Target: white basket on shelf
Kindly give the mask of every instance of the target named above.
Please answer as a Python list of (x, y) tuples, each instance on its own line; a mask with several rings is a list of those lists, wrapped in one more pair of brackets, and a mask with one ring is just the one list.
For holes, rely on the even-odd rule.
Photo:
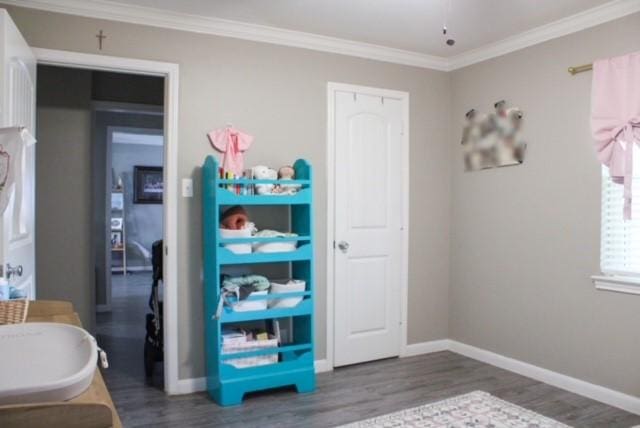
[(274, 242), (269, 242), (255, 243), (253, 246), (253, 252), (258, 253), (268, 253), (291, 252), (297, 250), (297, 241), (286, 240), (286, 238), (282, 238), (282, 241)]
[[(300, 292), (305, 291), (306, 287), (306, 282), (303, 280), (294, 279), (290, 280), (284, 280), (278, 281), (276, 280), (271, 282), (271, 288), (270, 292), (273, 294), (285, 293)], [(293, 297), (277, 299), (271, 299), (269, 303), (269, 308), (292, 308), (298, 305), (303, 300), (303, 296), (298, 297)]]
[[(223, 344), (222, 350), (222, 354), (229, 354), (259, 350), (278, 347), (278, 341), (275, 337), (271, 339), (249, 341), (242, 343), (237, 343)], [(273, 364), (278, 362), (278, 353), (274, 351), (274, 353), (249, 357), (225, 360), (224, 362), (238, 368), (243, 368)]]
[[(267, 299), (259, 299), (255, 300), (244, 300), (236, 302), (232, 305), (232, 309), (236, 312), (244, 312), (266, 310), (268, 305)], [(248, 296), (250, 297), (265, 296), (265, 298), (270, 290), (264, 290), (262, 291), (254, 291)]]
[[(248, 228), (244, 229), (236, 229), (238, 230), (220, 228), (220, 234), (221, 238), (225, 239), (234, 238), (251, 238), (251, 229)], [(232, 244), (224, 244), (224, 247), (236, 254), (248, 254), (252, 252), (252, 247), (251, 243), (236, 243)]]

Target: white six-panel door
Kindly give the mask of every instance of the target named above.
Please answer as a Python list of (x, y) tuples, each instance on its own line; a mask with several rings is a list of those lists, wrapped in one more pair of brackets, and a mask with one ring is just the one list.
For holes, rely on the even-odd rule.
[(396, 356), (400, 353), (401, 335), (402, 229), (403, 214), (402, 161), (402, 134), (403, 104), (401, 100), (372, 94), (337, 91), (334, 97), (335, 163), (334, 240), (334, 367)]
[[(20, 174), (15, 176), (14, 190), (9, 204), (0, 220), (0, 265), (5, 272), (8, 264), (16, 268), (21, 267), (22, 276), (13, 275), (10, 279), (11, 285), (26, 291), (30, 299), (35, 299), (35, 144), (24, 145), (16, 159), (21, 164), (19, 170)], [(0, 8), (1, 62), (0, 78), (2, 83), (0, 97), (0, 127), (17, 126), (26, 127), (31, 135), (35, 135), (36, 69), (36, 59), (28, 45), (11, 19), (6, 10)]]

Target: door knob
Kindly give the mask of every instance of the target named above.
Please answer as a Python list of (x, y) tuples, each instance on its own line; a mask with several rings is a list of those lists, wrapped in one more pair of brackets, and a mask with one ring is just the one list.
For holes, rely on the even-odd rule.
[(338, 248), (343, 252), (347, 252), (350, 246), (348, 242), (344, 241), (340, 241), (338, 244)]
[(7, 279), (9, 279), (13, 276), (15, 275), (16, 276), (21, 277), (23, 273), (23, 265), (13, 266), (11, 264), (7, 263), (6, 268), (6, 273)]

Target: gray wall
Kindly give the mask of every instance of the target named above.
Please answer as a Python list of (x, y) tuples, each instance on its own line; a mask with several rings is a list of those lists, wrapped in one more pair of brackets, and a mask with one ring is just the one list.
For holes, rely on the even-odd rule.
[[(105, 201), (110, 195), (105, 194), (107, 126), (126, 126), (142, 128), (163, 129), (162, 115), (132, 114), (99, 112), (92, 116), (91, 101), (108, 99), (105, 94), (109, 88), (139, 86), (130, 99), (115, 91), (117, 101), (154, 102), (159, 96), (151, 90), (157, 90), (157, 78), (141, 77), (129, 80), (123, 75), (112, 73), (96, 73), (86, 70), (46, 66), (38, 66), (38, 81), (37, 131), (39, 143), (36, 147), (36, 224), (38, 237), (36, 244), (37, 293), (39, 298), (71, 300), (87, 329), (93, 330), (95, 304), (106, 304), (106, 283), (110, 278), (110, 269), (105, 267), (105, 238), (106, 218), (97, 214), (105, 213)], [(162, 227), (162, 213), (160, 207), (160, 213), (152, 217), (148, 225), (155, 230)], [(132, 250), (134, 265), (138, 253)], [(96, 75), (100, 76), (96, 84)]]
[[(96, 275), (96, 304), (106, 304), (106, 294), (111, 287), (107, 284), (111, 279), (110, 264), (110, 254), (105, 252), (108, 248), (106, 239), (110, 239), (110, 229), (105, 220), (110, 214), (110, 205), (111, 201), (110, 194), (105, 190), (111, 186), (104, 181), (111, 178), (111, 172), (106, 171), (107, 159), (112, 155), (107, 145), (107, 132), (109, 126), (115, 126), (158, 129), (163, 129), (163, 115), (144, 114), (121, 113), (102, 111), (97, 111), (94, 116), (93, 132), (94, 168), (93, 172), (94, 188), (94, 205), (95, 209), (94, 230), (96, 245), (96, 259), (95, 263)], [(118, 102), (127, 101), (125, 97), (119, 97)], [(103, 84), (109, 85), (108, 81), (101, 80)], [(96, 87), (94, 83), (94, 97), (96, 94)], [(146, 96), (147, 101), (153, 97)], [(94, 79), (97, 73), (93, 73)], [(162, 213), (159, 220), (162, 221)]]
[(153, 242), (163, 237), (163, 204), (133, 204), (133, 170), (135, 165), (148, 166), (163, 166), (163, 146), (157, 146), (126, 144), (112, 144), (112, 166), (116, 177), (122, 177), (125, 189), (125, 214), (127, 246), (127, 261), (128, 267), (151, 267), (150, 260), (145, 261), (138, 249), (130, 243), (134, 241), (140, 242), (149, 252)]
[[(201, 264), (201, 221), (199, 168), (205, 157), (212, 152), (205, 136), (206, 132), (230, 122), (258, 137), (245, 159), (248, 164), (263, 163), (277, 165), (290, 163), (294, 157), (305, 157), (313, 163), (318, 185), (315, 189), (316, 211), (318, 301), (317, 308), (317, 358), (325, 357), (326, 269), (325, 251), (326, 245), (326, 85), (328, 81), (351, 83), (407, 91), (411, 97), (410, 156), (411, 160), (409, 293), (408, 338), (411, 343), (447, 338), (449, 265), (450, 172), (449, 123), (450, 77), (446, 73), (300, 49), (79, 17), (11, 7), (6, 7), (31, 46), (171, 62), (180, 64), (180, 93), (178, 177), (194, 177), (196, 195), (191, 199), (179, 198), (178, 216), (179, 340), (180, 379), (204, 375)], [(102, 28), (108, 37), (103, 50), (98, 52), (94, 35)]]
[[(179, 330), (180, 378), (203, 375), (199, 180), (198, 167), (210, 150), (204, 133), (229, 121), (257, 136), (246, 163), (289, 164), (292, 155), (306, 157), (314, 164), (317, 178), (318, 292), (317, 359), (325, 356), (325, 301), (326, 149), (326, 81), (338, 81), (409, 91), (411, 95), (411, 209), (409, 343), (448, 337), (635, 395), (640, 395), (640, 373), (636, 368), (640, 345), (635, 328), (640, 324), (640, 300), (634, 296), (596, 291), (588, 276), (598, 272), (600, 175), (589, 137), (590, 73), (569, 77), (565, 67), (639, 49), (640, 14), (465, 68), (450, 74), (304, 50), (9, 7), (9, 11), (31, 46), (96, 53), (94, 34), (101, 28), (109, 35), (103, 54), (180, 63), (179, 177), (194, 176), (196, 185), (194, 199), (179, 199)], [(470, 108), (487, 109), (500, 98), (524, 109), (529, 152), (523, 166), (464, 174), (458, 142), (464, 113)]]
[(94, 274), (93, 267), (92, 213), (91, 208), (92, 190), (90, 177), (92, 173), (91, 162), (91, 72), (40, 66), (38, 71), (37, 125), (36, 166), (36, 250), (37, 294), (39, 299), (71, 300), (83, 323), (87, 328), (92, 329), (94, 324), (93, 297)]
[[(450, 335), (453, 339), (640, 397), (640, 371), (637, 366), (640, 353), (640, 296), (595, 291), (590, 276), (599, 272), (600, 194), (600, 167), (595, 158), (589, 123), (591, 72), (570, 76), (566, 70), (568, 66), (589, 63), (595, 59), (637, 51), (640, 47), (640, 13), (619, 20), (469, 67), (452, 73), (452, 126), (450, 142), (457, 148), (452, 154), (453, 204), (451, 259)], [(486, 112), (500, 98), (523, 109), (525, 133), (529, 145), (525, 163), (521, 166), (464, 174), (459, 144), (464, 114), (470, 107)]]

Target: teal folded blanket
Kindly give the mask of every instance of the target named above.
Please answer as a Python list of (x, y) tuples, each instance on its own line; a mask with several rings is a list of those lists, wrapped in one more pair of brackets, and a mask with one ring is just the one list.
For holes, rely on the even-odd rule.
[(259, 275), (244, 275), (246, 276), (228, 277), (224, 277), (222, 283), (222, 287), (216, 311), (215, 318), (220, 319), (224, 303), (226, 303), (230, 306), (234, 306), (234, 302), (229, 301), (228, 297), (235, 297), (238, 301), (246, 299), (252, 292), (268, 290), (270, 287), (270, 282), (266, 277)]
[(247, 286), (252, 286), (254, 291), (262, 291), (267, 290), (270, 286), (270, 282), (266, 277), (259, 275), (243, 275), (245, 276), (232, 277), (228, 277), (223, 280), (222, 285), (223, 289), (232, 290), (238, 287)]

